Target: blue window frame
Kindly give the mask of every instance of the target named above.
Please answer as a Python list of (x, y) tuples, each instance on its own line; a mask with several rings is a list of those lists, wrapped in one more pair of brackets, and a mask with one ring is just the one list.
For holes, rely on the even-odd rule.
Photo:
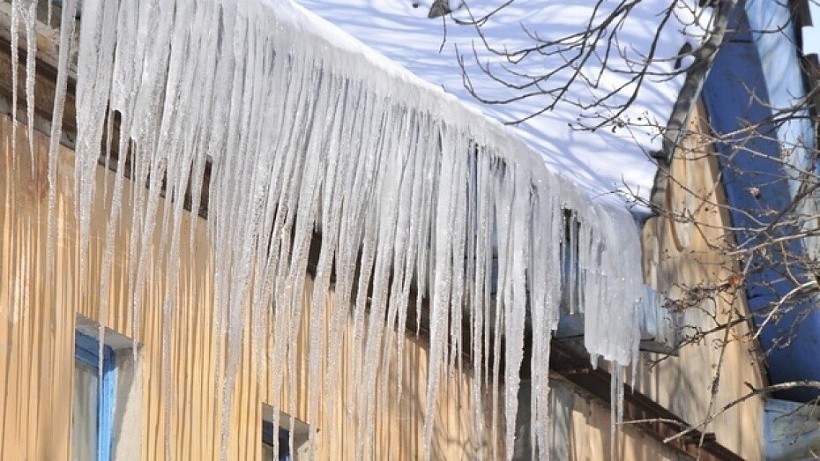
[[(86, 373), (92, 374), (97, 386), (91, 385), (92, 389), (85, 389), (96, 397), (96, 410), (96, 460), (101, 461), (107, 461), (111, 459), (111, 451), (113, 435), (113, 424), (115, 401), (116, 375), (115, 362), (115, 353), (111, 347), (103, 344), (102, 353), (102, 369), (100, 369), (100, 344), (97, 339), (76, 331), (75, 336), (75, 362), (84, 369)], [(75, 382), (75, 386), (81, 384)], [(75, 399), (75, 405), (79, 404)]]

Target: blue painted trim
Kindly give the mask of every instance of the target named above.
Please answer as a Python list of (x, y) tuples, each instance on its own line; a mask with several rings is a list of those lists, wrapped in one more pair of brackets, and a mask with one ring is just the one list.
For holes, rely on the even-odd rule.
[[(779, 159), (780, 149), (778, 130), (769, 120), (772, 115), (768, 82), (774, 62), (762, 63), (741, 2), (729, 27), (735, 31), (732, 39), (720, 49), (703, 89), (703, 95), (712, 128), (719, 134), (728, 135), (750, 124), (763, 124), (760, 133), (737, 135), (718, 145), (726, 194), (734, 228), (756, 227), (755, 220), (764, 223), (771, 221), (769, 210), (784, 210), (791, 201), (788, 175)], [(760, 342), (765, 352), (770, 381), (774, 384), (798, 380), (820, 380), (820, 311), (808, 303), (797, 306), (777, 320), (766, 325), (761, 331)], [(748, 282), (747, 300), (755, 321), (759, 324), (774, 301), (778, 300), (794, 286), (782, 275), (789, 260), (805, 253), (801, 242), (792, 241), (780, 256), (784, 263), (772, 266), (758, 258), (750, 262), (760, 269), (754, 271)], [(820, 396), (818, 389), (796, 388), (776, 393), (778, 398), (796, 401), (808, 401)], [(736, 240), (749, 246), (759, 242), (753, 233), (736, 231)], [(788, 343), (783, 342), (784, 333), (794, 335)], [(790, 331), (794, 324), (798, 324), (797, 332)], [(758, 193), (750, 194), (752, 188), (758, 189)], [(783, 101), (774, 101), (775, 105), (782, 105)], [(787, 233), (794, 230), (785, 229), (779, 232)], [(798, 272), (797, 277), (809, 276)], [(751, 90), (756, 98), (750, 97)]]
[(102, 371), (101, 385), (97, 395), (98, 412), (97, 419), (97, 438), (98, 442), (97, 461), (109, 461), (111, 457), (111, 450), (113, 438), (113, 423), (115, 404), (116, 371), (115, 355), (113, 349), (105, 344), (102, 348), (103, 357), (102, 364), (102, 370), (99, 369), (99, 362), (100, 344), (97, 339), (77, 331), (75, 331), (75, 358), (81, 363), (94, 369), (97, 375)]

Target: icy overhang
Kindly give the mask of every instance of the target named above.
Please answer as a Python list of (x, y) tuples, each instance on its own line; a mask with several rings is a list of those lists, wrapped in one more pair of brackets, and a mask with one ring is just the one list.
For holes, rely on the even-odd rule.
[[(675, 76), (676, 58), (684, 42), (698, 42), (709, 16), (702, 10), (681, 8), (667, 27), (659, 29), (658, 22), (668, 1), (640, 2), (622, 26), (626, 31), (607, 65), (593, 59), (584, 70), (585, 77), (600, 75), (599, 88), (591, 88), (591, 83), (582, 78), (576, 83), (569, 83), (570, 70), (556, 74), (546, 86), (567, 84), (566, 100), (550, 111), (508, 129), (540, 155), (549, 170), (557, 172), (582, 194), (595, 199), (614, 190), (629, 191), (646, 200), (651, 189), (656, 167), (649, 153), (660, 148), (659, 128), (665, 124), (682, 83), (682, 76)], [(471, 87), (482, 97), (499, 100), (516, 94), (478, 69), (470, 53), (477, 48), (480, 59), (499, 65), (510, 65), (502, 58), (481, 50), (479, 32), (472, 26), (457, 25), (452, 19), (468, 20), (470, 14), (478, 16), (493, 5), (489, 2), (470, 2), (471, 12), (461, 9), (443, 19), (428, 20), (428, 2), (302, 0), (302, 4), (402, 65), (425, 81), (436, 84), (469, 106), (479, 109), (489, 118), (504, 121), (518, 120), (552, 102), (547, 96), (527, 98), (505, 104), (480, 107), (465, 88), (459, 60), (460, 51)], [(559, 5), (550, 2), (529, 1), (511, 5), (493, 16), (479, 31), (492, 45), (514, 49), (532, 44), (534, 34), (543, 39), (556, 38), (582, 30), (592, 14), (593, 2), (572, 2)], [(594, 131), (582, 130), (581, 126), (595, 123), (616, 109), (600, 107), (581, 108), (569, 102), (588, 103), (629, 80), (629, 70), (649, 55), (653, 45), (655, 56), (649, 72), (656, 74), (647, 78), (632, 105), (619, 119), (631, 125), (627, 128), (607, 127)], [(642, 344), (646, 349), (667, 351), (675, 346), (674, 322), (653, 292), (647, 291), (640, 303), (639, 313)], [(585, 329), (583, 300), (567, 295), (573, 291), (565, 270), (561, 322), (557, 335), (561, 337), (582, 337)], [(516, 72), (536, 73), (559, 66), (566, 57), (533, 54), (515, 66)], [(611, 105), (628, 97), (637, 85), (626, 85), (613, 99), (606, 101)], [(600, 21), (611, 6), (605, 2), (597, 15)], [(577, 264), (577, 259), (564, 254), (564, 265)]]
[[(490, 374), (504, 381), (507, 447), (511, 451), (527, 316), (531, 314), (533, 381), (547, 383), (551, 334), (559, 319), (561, 259), (559, 251), (566, 209), (572, 210), (578, 220), (577, 283), (583, 295), (587, 348), (591, 354), (625, 365), (633, 359), (639, 342), (637, 303), (643, 295), (637, 226), (621, 202), (611, 196), (593, 201), (582, 188), (545, 167), (543, 159), (507, 129), (385, 59), (290, 2), (136, 2), (84, 1), (79, 33), (76, 92), (77, 137), (74, 167), (79, 240), (79, 279), (88, 276), (91, 206), (104, 192), (111, 206), (108, 229), (119, 226), (123, 175), (118, 175), (111, 191), (95, 190), (99, 157), (114, 143), (103, 142), (107, 117), (118, 116), (118, 171), (130, 170), (130, 179), (147, 188), (135, 187), (129, 246), (134, 256), (124, 299), (131, 299), (135, 326), (149, 309), (161, 309), (164, 317), (173, 315), (181, 246), (187, 237), (180, 226), (189, 189), (196, 209), (206, 164), (212, 163), (207, 201), (213, 271), (215, 336), (226, 337), (223, 385), (230, 396), (242, 349), (259, 336), (243, 334), (246, 319), (271, 318), (274, 357), (286, 356), (297, 341), (291, 321), (299, 318), (315, 228), (323, 230), (315, 270), (313, 313), (319, 312), (331, 288), (330, 273), (335, 272), (334, 303), (348, 308), (334, 310), (329, 324), (342, 325), (352, 313), (354, 338), (361, 363), (381, 363), (396, 325), (402, 332), (414, 283), (429, 302), (429, 367), (426, 414), (433, 415), (442, 365), (461, 353), (461, 328), (466, 322), (474, 339), (470, 344), (476, 375)], [(331, 360), (343, 334), (336, 328), (326, 339), (311, 335), (308, 347), (312, 388), (308, 390), (308, 422), (316, 422), (321, 357), (328, 357), (330, 376), (341, 365)], [(161, 304), (143, 300), (141, 287), (158, 276), (148, 263), (154, 232), (161, 232), (168, 251), (161, 252), (167, 297)], [(362, 367), (352, 379), (359, 394), (355, 411), (362, 419), (373, 418), (372, 401), (377, 381), (376, 367)], [(56, 101), (65, 95), (72, 33), (62, 28)], [(59, 124), (53, 125), (49, 178), (54, 178)], [(504, 367), (481, 370), (486, 355), (503, 356)], [(102, 268), (109, 264), (116, 235), (107, 233)], [(275, 364), (271, 387), (283, 388), (283, 367)], [(545, 409), (547, 393), (539, 393), (532, 404)], [(432, 417), (424, 430), (427, 444), (432, 440)], [(533, 424), (545, 424), (548, 413), (539, 411)], [(62, 25), (74, 25), (73, 13), (67, 9)], [(232, 402), (226, 397), (224, 436)], [(12, 93), (32, 97), (32, 84), (26, 90)], [(55, 210), (56, 196), (49, 195), (49, 210)], [(27, 20), (26, 38), (35, 36)]]
[[(528, 169), (533, 189), (553, 196), (558, 229), (564, 226), (565, 209), (572, 210), (581, 235), (572, 264), (577, 266), (578, 278), (571, 280), (578, 290), (585, 292), (583, 299), (570, 308), (573, 312), (589, 310), (585, 324), (596, 330), (588, 336), (590, 353), (626, 363), (637, 348), (641, 325), (651, 324), (653, 315), (634, 310), (645, 305), (654, 313), (655, 303), (646, 304), (641, 278), (640, 251), (636, 226), (621, 200), (617, 196), (589, 197), (595, 188), (586, 187), (573, 168), (555, 169), (545, 167), (544, 156), (520, 140), (521, 131), (504, 126), (475, 107), (459, 99), (446, 88), (432, 85), (428, 74), (413, 66), (406, 68), (378, 53), (383, 47), (370, 48), (371, 40), (376, 34), (363, 34), (368, 43), (364, 44), (334, 26), (347, 24), (341, 17), (360, 24), (378, 24), (385, 12), (368, 12), (362, 11), (333, 14), (334, 25), (294, 4), (292, 9), (277, 7), (276, 12), (278, 19), (293, 25), (299, 34), (316, 35), (321, 43), (318, 48), (324, 63), (342, 69), (346, 76), (368, 81), (368, 85), (388, 93), (391, 100), (410, 107), (422, 107), (445, 125), (466, 131), (467, 138), (460, 142), (464, 146), (479, 146), (476, 156), (489, 152), (504, 162)], [(561, 230), (550, 234), (548, 227), (540, 227), (547, 235), (537, 236), (558, 251), (565, 236)], [(429, 297), (434, 298), (435, 267), (423, 271), (421, 287), (430, 287)], [(554, 310), (558, 307), (540, 305), (536, 302), (528, 304), (528, 310)], [(403, 43), (416, 42), (416, 36), (404, 37), (394, 31), (393, 38)], [(609, 313), (604, 309), (605, 297), (619, 298)], [(498, 255), (500, 242), (491, 238), (489, 254)], [(450, 77), (460, 78), (455, 61), (450, 61)], [(532, 264), (548, 267), (557, 262), (533, 260)], [(436, 69), (432, 61), (425, 60), (424, 69)], [(398, 62), (405, 65), (414, 58), (411, 54)], [(493, 291), (503, 297), (503, 288), (494, 287)], [(647, 98), (646, 103), (654, 106), (659, 100)], [(654, 337), (654, 332), (644, 331), (646, 337)], [(605, 325), (610, 319), (609, 329), (594, 327)], [(345, 4), (342, 8), (355, 8), (355, 4)], [(629, 279), (622, 278), (624, 273), (630, 273)], [(308, 40), (301, 44), (312, 48)], [(440, 149), (447, 142), (439, 140)], [(612, 150), (611, 139), (606, 142)], [(600, 313), (607, 318), (597, 318)], [(526, 220), (538, 220), (531, 216)]]

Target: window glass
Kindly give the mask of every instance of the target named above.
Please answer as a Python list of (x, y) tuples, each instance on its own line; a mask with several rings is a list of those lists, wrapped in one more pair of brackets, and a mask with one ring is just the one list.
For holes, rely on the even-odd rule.
[[(273, 419), (274, 409), (268, 405), (263, 404), (262, 433), (262, 451), (263, 459), (267, 461), (303, 461), (311, 458), (309, 441), (311, 432), (316, 430), (304, 422), (283, 412), (279, 412), (278, 427), (274, 428)], [(274, 452), (274, 442), (276, 442), (277, 448)]]
[(99, 382), (96, 369), (79, 361), (75, 361), (72, 421), (72, 460), (97, 460), (97, 423), (98, 403), (97, 399)]
[(274, 456), (273, 439), (274, 434), (272, 422), (267, 421), (263, 421), (262, 442), (262, 452), (264, 461), (292, 461), (289, 444), (289, 432), (283, 428), (279, 428), (277, 432), (278, 442), (278, 454)]

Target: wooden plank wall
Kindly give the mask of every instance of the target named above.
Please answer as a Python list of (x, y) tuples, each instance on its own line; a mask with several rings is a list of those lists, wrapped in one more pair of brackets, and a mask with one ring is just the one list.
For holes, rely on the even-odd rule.
[[(712, 153), (713, 145), (705, 108), (699, 103), (689, 123), (689, 134), (683, 141), (672, 164), (670, 184), (667, 189), (669, 208), (680, 215), (688, 208), (695, 223), (685, 223), (666, 216), (651, 218), (643, 229), (644, 267), (647, 283), (662, 292), (681, 297), (685, 289), (697, 287), (712, 288), (728, 282), (737, 270), (738, 261), (722, 251), (732, 237), (728, 230), (731, 226), (716, 158)], [(731, 341), (722, 355), (719, 345), (724, 339), (724, 331), (718, 331), (697, 343), (684, 346), (678, 355), (654, 364), (661, 356), (654, 354), (643, 354), (638, 373), (637, 389), (689, 423), (696, 424), (723, 406), (749, 391), (747, 384), (759, 389), (767, 384), (757, 341), (749, 341), (748, 324), (742, 323), (731, 328), (727, 338)], [(718, 442), (748, 460), (760, 459), (764, 456), (763, 397), (756, 397), (726, 412), (702, 430), (714, 434)], [(684, 311), (682, 324), (691, 326), (682, 333), (692, 335), (694, 326), (706, 331), (715, 328), (715, 320), (723, 322), (749, 312), (744, 293), (740, 288), (712, 294)], [(717, 387), (712, 387), (718, 369), (721, 373)], [(710, 408), (713, 388), (714, 400)], [(706, 200), (691, 199), (696, 196)]]

